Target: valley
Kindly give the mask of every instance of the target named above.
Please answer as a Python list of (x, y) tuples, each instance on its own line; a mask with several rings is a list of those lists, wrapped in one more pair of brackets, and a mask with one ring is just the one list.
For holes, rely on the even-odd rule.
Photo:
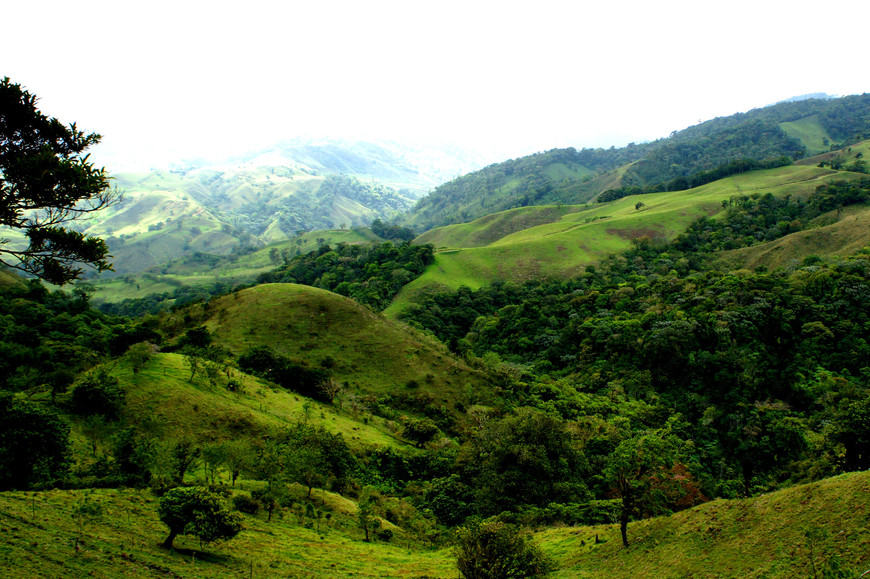
[(74, 233), (105, 237), (115, 270), (57, 288), (9, 269), (0, 271), (0, 566), (9, 577), (271, 577), (473, 577), (473, 567), (515, 566), (513, 577), (860, 577), (870, 566), (870, 344), (870, 183), (863, 157), (870, 151), (869, 99), (857, 96), (789, 102), (699, 124), (657, 141), (607, 149), (557, 149), (486, 166), (465, 151), (355, 142), (290, 142), (216, 166), (200, 163), (113, 178), (126, 198), (89, 221), (73, 221)]

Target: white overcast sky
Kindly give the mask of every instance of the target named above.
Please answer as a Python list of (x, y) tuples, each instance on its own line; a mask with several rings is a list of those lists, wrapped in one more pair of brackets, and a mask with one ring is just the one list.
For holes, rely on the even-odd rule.
[(105, 136), (91, 158), (109, 168), (241, 152), (298, 136), (439, 139), (518, 155), (559, 146), (609, 146), (654, 139), (710, 118), (727, 115), (815, 91), (841, 95), (868, 92), (866, 33), (870, 2), (849, 0), (832, 3), (753, 0), (703, 1), (481, 1), (281, 0), (103, 2), (26, 0), (6, 3), (0, 12), (0, 72), (39, 96), (41, 111)]

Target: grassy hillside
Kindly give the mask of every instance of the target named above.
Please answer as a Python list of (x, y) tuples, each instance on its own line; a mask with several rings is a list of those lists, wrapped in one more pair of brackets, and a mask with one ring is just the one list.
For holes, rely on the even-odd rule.
[[(544, 550), (556, 559), (559, 569), (552, 577), (576, 578), (763, 577), (821, 577), (822, 569), (835, 555), (845, 567), (857, 572), (854, 577), (870, 568), (870, 506), (866, 499), (870, 494), (870, 474), (853, 473), (744, 500), (718, 500), (669, 516), (629, 524), (629, 538), (633, 545), (626, 549), (622, 547), (618, 526), (565, 528), (552, 529), (538, 533), (536, 537)], [(816, 531), (820, 535), (813, 540), (806, 536), (808, 530)], [(603, 544), (595, 544), (596, 535), (603, 540)]]
[(830, 150), (832, 139), (825, 129), (818, 115), (813, 115), (796, 121), (784, 122), (779, 125), (785, 132), (789, 136), (797, 139), (803, 143), (810, 155), (814, 155)]
[[(0, 494), (0, 522), (6, 535), (0, 546), (0, 567), (8, 578), (87, 577), (107, 578), (129, 577), (223, 578), (228, 577), (455, 577), (453, 562), (446, 551), (427, 550), (412, 546), (397, 537), (394, 543), (365, 543), (355, 525), (356, 504), (331, 493), (318, 493), (314, 496), (332, 516), (330, 520), (321, 522), (319, 532), (302, 524), (304, 516), (288, 509), (267, 521), (265, 515), (244, 515), (244, 530), (229, 543), (207, 546), (204, 553), (195, 539), (181, 536), (171, 552), (157, 546), (165, 538), (166, 529), (157, 516), (157, 498), (148, 491), (117, 490), (52, 491), (36, 493), (13, 492)], [(98, 505), (101, 515), (80, 519), (75, 514), (77, 507), (86, 501)]]
[[(475, 289), (497, 279), (519, 282), (534, 278), (572, 276), (605, 257), (628, 249), (633, 239), (644, 237), (672, 239), (698, 217), (714, 215), (722, 210), (722, 201), (736, 195), (765, 194), (802, 196), (808, 194), (825, 181), (858, 176), (813, 166), (793, 166), (741, 174), (686, 191), (667, 192), (628, 197), (609, 203), (570, 207), (534, 207), (520, 209), (480, 219), (468, 224), (450, 226), (431, 231), (418, 238), (421, 242), (432, 243), (439, 248), (435, 262), (423, 275), (406, 286), (386, 311), (386, 315), (395, 315), (419, 292), (440, 288), (456, 289), (463, 285)], [(481, 240), (495, 240), (482, 246)]]
[(797, 265), (808, 256), (826, 257), (851, 255), (870, 244), (870, 206), (851, 206), (842, 211), (823, 215), (810, 224), (811, 228), (773, 241), (755, 246), (723, 252), (718, 256), (719, 267), (730, 269), (766, 267), (772, 269)]
[[(231, 542), (209, 546), (202, 552), (197, 541), (180, 537), (175, 552), (158, 548), (167, 531), (156, 515), (157, 499), (149, 491), (99, 490), (0, 493), (0, 522), (6, 535), (0, 546), (0, 563), (7, 577), (148, 577), (161, 576), (203, 578), (236, 576), (351, 577), (458, 577), (450, 549), (432, 550), (403, 538), (399, 531), (392, 543), (362, 543), (361, 532), (353, 528), (354, 503), (327, 492), (314, 495), (334, 516), (320, 524), (320, 532), (304, 526), (304, 517), (288, 509), (268, 523), (263, 515), (244, 515), (245, 530)], [(870, 510), (865, 499), (870, 493), (870, 474), (854, 473), (749, 499), (714, 501), (674, 515), (629, 524), (630, 548), (622, 548), (617, 525), (554, 528), (536, 532), (535, 539), (557, 564), (553, 578), (754, 577), (782, 578), (819, 576), (834, 556), (856, 576), (870, 567)], [(74, 513), (85, 501), (99, 506), (99, 515), (80, 518)], [(808, 539), (807, 530), (816, 532)]]
[[(133, 373), (130, 363), (124, 360), (113, 367), (111, 374), (119, 379), (119, 384), (127, 393), (123, 410), (124, 421), (150, 436), (168, 440), (194, 439), (203, 442), (221, 441), (237, 437), (256, 439), (270, 431), (304, 420), (331, 432), (341, 434), (352, 448), (379, 446), (405, 446), (394, 435), (384, 419), (372, 415), (365, 424), (337, 412), (334, 407), (305, 399), (288, 391), (274, 388), (257, 379), (234, 370), (232, 379), (242, 386), (238, 392), (230, 392), (225, 388), (211, 385), (199, 375), (190, 381), (191, 371), (179, 354), (156, 354), (139, 373)], [(78, 441), (84, 445), (81, 434)]]
[(320, 289), (292, 284), (265, 284), (219, 298), (200, 308), (206, 326), (217, 342), (238, 354), (255, 345), (269, 346), (285, 356), (328, 367), (336, 379), (363, 393), (417, 401), (425, 405), (450, 409), (472, 404), (489, 395), (484, 376), (452, 356), (444, 346), (401, 325), (385, 319), (347, 298)]

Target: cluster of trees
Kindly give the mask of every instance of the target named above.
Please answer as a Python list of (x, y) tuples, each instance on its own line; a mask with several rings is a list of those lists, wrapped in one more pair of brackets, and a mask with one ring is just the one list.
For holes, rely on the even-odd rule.
[(104, 315), (89, 307), (89, 290), (82, 285), (70, 293), (60, 291), (50, 292), (37, 279), (5, 288), (0, 294), (0, 362), (0, 388), (13, 391), (28, 391), (49, 390), (53, 396), (66, 391), (77, 374), (95, 365), (105, 358), (122, 354), (134, 343), (157, 339), (156, 319), (143, 319), (133, 322), (127, 319)]
[(403, 286), (422, 274), (426, 266), (434, 261), (434, 248), (430, 245), (417, 246), (406, 243), (401, 245), (386, 242), (362, 245), (338, 243), (335, 248), (325, 245), (313, 252), (295, 257), (283, 266), (260, 276), (258, 282), (263, 283), (295, 283), (320, 287), (351, 298), (375, 310), (383, 310)]

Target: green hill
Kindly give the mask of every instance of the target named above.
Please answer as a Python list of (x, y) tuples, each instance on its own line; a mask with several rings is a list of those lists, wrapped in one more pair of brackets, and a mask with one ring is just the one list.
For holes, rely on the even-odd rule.
[(463, 285), (476, 289), (495, 280), (521, 282), (548, 277), (563, 278), (572, 276), (605, 257), (628, 249), (634, 239), (642, 237), (672, 239), (698, 217), (715, 215), (723, 210), (722, 202), (734, 196), (756, 194), (807, 196), (823, 183), (833, 180), (860, 176), (812, 166), (792, 166), (737, 175), (686, 191), (665, 192), (623, 198), (613, 202), (580, 206), (534, 207), (516, 209), (467, 223), (435, 229), (418, 237), (414, 242), (434, 244), (439, 250), (435, 256), (435, 262), (422, 276), (405, 286), (385, 313), (394, 316), (419, 294), (436, 289), (456, 289)]
[[(336, 380), (348, 383), (349, 387), (363, 395), (386, 396), (397, 404), (422, 411), (430, 407), (434, 412), (453, 411), (487, 399), (490, 391), (484, 375), (470, 368), (448, 352), (443, 345), (400, 324), (385, 319), (351, 300), (324, 290), (292, 284), (265, 284), (222, 297), (200, 306), (202, 319), (216, 342), (239, 354), (250, 347), (265, 345), (288, 357), (328, 367)], [(197, 316), (189, 311), (178, 315)]]
[[(135, 427), (140, 433), (168, 441), (189, 439), (203, 443), (229, 440), (241, 437), (254, 441), (268, 433), (304, 420), (333, 433), (341, 433), (351, 448), (392, 447), (405, 447), (396, 437), (395, 429), (391, 432), (383, 418), (371, 416), (365, 424), (339, 412), (332, 406), (304, 399), (292, 392), (275, 388), (258, 379), (233, 369), (231, 378), (239, 385), (236, 393), (211, 384), (199, 375), (190, 380), (191, 371), (182, 355), (169, 353), (155, 355), (142, 369), (134, 373), (129, 361), (125, 360), (113, 366), (111, 373), (127, 393), (122, 411), (122, 422)], [(79, 445), (84, 446), (84, 434), (77, 428)]]

